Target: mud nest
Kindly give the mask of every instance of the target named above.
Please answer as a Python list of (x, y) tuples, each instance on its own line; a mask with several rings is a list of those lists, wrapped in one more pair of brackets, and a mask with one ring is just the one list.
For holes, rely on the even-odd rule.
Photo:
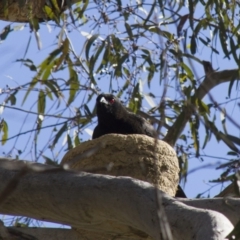
[(179, 167), (178, 160), (174, 149), (165, 142), (151, 138), (147, 136), (134, 134), (134, 135), (109, 134), (93, 140), (84, 142), (68, 152), (64, 157), (61, 163), (70, 168), (87, 172), (105, 174), (115, 176), (128, 176), (155, 184), (157, 187), (171, 196), (175, 196), (179, 178), (178, 179)]

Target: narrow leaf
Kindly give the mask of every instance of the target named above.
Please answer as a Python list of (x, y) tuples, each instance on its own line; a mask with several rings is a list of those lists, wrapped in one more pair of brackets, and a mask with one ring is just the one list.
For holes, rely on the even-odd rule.
[(74, 69), (69, 64), (69, 71), (70, 77), (69, 81), (70, 85), (70, 89), (69, 96), (67, 104), (70, 105), (73, 101), (75, 98), (75, 96), (78, 90), (80, 85), (79, 86), (78, 76)]
[(55, 137), (52, 144), (51, 149), (53, 149), (58, 141), (59, 139), (62, 135), (67, 129), (67, 123), (64, 123), (64, 124), (58, 132)]
[(2, 120), (1, 123), (1, 129), (3, 133), (2, 138), (2, 145), (3, 145), (7, 142), (8, 136), (8, 125), (6, 121), (4, 120)]
[(68, 133), (67, 135), (67, 143), (68, 145), (67, 150), (71, 150), (73, 147), (72, 143), (71, 138)]
[(40, 90), (38, 98), (38, 114), (44, 115), (45, 111), (46, 103), (46, 96), (43, 90)]
[(91, 36), (91, 38), (87, 40), (86, 44), (86, 48), (85, 46), (86, 50), (85, 52), (86, 56), (88, 62), (89, 60), (89, 52), (91, 47), (94, 42), (99, 36), (99, 34), (94, 34), (96, 35)]

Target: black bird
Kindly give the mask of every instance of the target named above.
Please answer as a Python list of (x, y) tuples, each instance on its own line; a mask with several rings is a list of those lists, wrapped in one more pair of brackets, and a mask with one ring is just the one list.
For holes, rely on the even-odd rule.
[(98, 124), (95, 128), (93, 134), (93, 139), (97, 138), (103, 135), (112, 133), (127, 134), (142, 134), (147, 135), (151, 137), (155, 137), (157, 136), (156, 132), (152, 126), (143, 118), (130, 112), (123, 106), (118, 98), (113, 95), (109, 94), (102, 94), (97, 97), (96, 104), (97, 114), (98, 120)]
[[(125, 134), (141, 134), (156, 138), (157, 134), (153, 127), (147, 122), (147, 120), (137, 115), (130, 112), (123, 106), (118, 98), (111, 94), (100, 94), (96, 100), (96, 107), (98, 120), (98, 124), (95, 128), (93, 132), (93, 139), (97, 138), (103, 135), (112, 133)], [(179, 185), (177, 192), (175, 196), (178, 197), (186, 198), (185, 194)]]

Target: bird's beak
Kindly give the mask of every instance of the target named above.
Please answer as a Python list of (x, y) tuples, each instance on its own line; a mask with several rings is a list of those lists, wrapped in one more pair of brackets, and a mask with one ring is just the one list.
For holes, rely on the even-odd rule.
[(104, 104), (108, 105), (109, 103), (103, 96), (100, 100), (100, 103), (104, 103)]

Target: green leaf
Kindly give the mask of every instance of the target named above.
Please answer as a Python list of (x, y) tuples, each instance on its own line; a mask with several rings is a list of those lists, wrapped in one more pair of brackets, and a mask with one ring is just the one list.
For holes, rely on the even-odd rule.
[(67, 150), (71, 150), (73, 147), (72, 143), (71, 138), (68, 133), (67, 135), (67, 143), (68, 145)]
[(237, 55), (238, 50), (239, 46), (239, 42), (237, 46), (236, 47), (234, 41), (232, 37), (230, 37), (230, 42), (231, 52), (233, 56), (235, 61), (237, 62), (235, 63), (239, 63), (239, 59)]
[(80, 144), (80, 140), (77, 134), (74, 139), (74, 145), (75, 147), (79, 145)]
[(117, 95), (118, 98), (120, 98), (120, 97), (123, 93), (129, 86), (130, 84), (130, 80), (129, 82), (128, 77), (123, 86)]
[(196, 99), (196, 106), (198, 106), (200, 114), (203, 115), (208, 114), (209, 116), (210, 112), (208, 105), (206, 104), (202, 101), (200, 99)]
[(31, 17), (33, 18), (30, 18), (30, 25), (32, 29), (36, 32), (40, 29), (39, 23), (39, 19), (35, 17)]
[(60, 11), (57, 0), (50, 0), (50, 1), (54, 8), (54, 11), (55, 9), (57, 13), (60, 13)]
[(1, 123), (1, 130), (3, 133), (2, 138), (1, 142), (2, 140), (2, 145), (3, 145), (7, 142), (8, 136), (8, 125), (6, 121), (4, 120), (2, 120)]
[(180, 169), (180, 173), (179, 173), (181, 181), (183, 177), (184, 183), (188, 182), (187, 181), (187, 177), (188, 167), (188, 159), (186, 154), (184, 153), (183, 152), (181, 156), (178, 156), (179, 165)]
[(163, 5), (163, 1), (162, 0), (158, 0), (159, 5), (162, 13), (165, 18), (165, 13), (164, 12), (165, 6)]
[(187, 143), (187, 138), (185, 134), (183, 134), (178, 138), (181, 139)]
[[(53, 66), (54, 66), (57, 62), (59, 66), (59, 63), (60, 59), (58, 59), (59, 61), (56, 60), (57, 55), (59, 55), (63, 50), (63, 46), (55, 50), (40, 64), (39, 68), (40, 68), (38, 73), (36, 77), (38, 79), (43, 80), (47, 80), (50, 75), (52, 71)], [(54, 60), (55, 58), (55, 62)]]
[[(146, 54), (142, 54), (141, 56), (149, 65), (149, 66), (145, 68), (147, 69), (149, 73), (148, 74), (147, 81), (148, 79), (148, 86), (150, 89), (150, 85), (151, 81), (152, 80), (155, 73), (157, 71), (156, 66), (152, 61), (151, 57), (151, 53), (150, 51), (145, 49), (140, 49)], [(161, 62), (162, 66), (165, 62), (163, 59)], [(161, 53), (161, 59), (163, 58)], [(145, 63), (144, 61), (143, 66)]]
[(194, 26), (194, 14), (195, 10), (194, 12), (196, 6), (196, 2), (194, 1), (190, 1), (188, 2), (189, 4), (189, 21), (191, 29), (193, 30)]
[[(206, 124), (204, 124), (206, 133), (203, 145), (202, 149), (204, 149), (209, 141), (210, 141), (211, 135), (211, 131), (210, 133), (209, 129)], [(204, 119), (207, 123), (208, 119), (205, 117), (204, 118)]]
[[(228, 96), (230, 99), (232, 88), (234, 83), (237, 79), (236, 80), (235, 76), (232, 76), (232, 78), (229, 84), (228, 92)], [(240, 73), (240, 70), (239, 71)], [(239, 73), (239, 75), (240, 75), (240, 74)], [(238, 84), (238, 81), (237, 82)]]
[[(66, 59), (67, 58), (68, 60), (69, 44), (70, 44), (68, 38), (66, 38), (62, 43), (61, 48), (62, 52), (61, 56), (57, 59), (55, 59), (54, 64), (54, 71), (56, 71), (62, 64)], [(43, 79), (47, 79), (45, 78), (43, 77)]]
[(91, 118), (87, 118), (82, 117), (78, 118), (75, 120), (78, 125), (84, 126), (91, 121)]
[(107, 44), (105, 50), (104, 55), (103, 53), (103, 58), (99, 67), (97, 71), (97, 72), (101, 71), (102, 68), (107, 66), (108, 63), (112, 61), (113, 56), (111, 52), (110, 44), (112, 44), (109, 41), (109, 39), (106, 39)]
[(236, 156), (236, 158), (239, 154), (236, 152), (230, 151), (226, 154), (232, 156)]
[(152, 5), (148, 15), (146, 19), (144, 19), (144, 21), (143, 25), (144, 25), (149, 22), (149, 20), (152, 16), (153, 12), (156, 7), (156, 1), (155, 1), (150, 5)]
[[(111, 35), (112, 42), (114, 49), (116, 53), (117, 54), (124, 50), (124, 48), (122, 44), (122, 43), (119, 38), (115, 37), (115, 35)], [(127, 52), (127, 51), (128, 50), (124, 51)]]
[[(103, 50), (105, 45), (105, 41), (102, 41), (101, 45), (99, 46), (97, 51), (95, 55), (94, 56), (94, 65), (92, 67), (93, 70), (92, 71), (94, 70), (94, 66), (96, 62), (99, 58), (100, 55)], [(97, 71), (98, 73), (100, 70), (100, 66)]]
[(196, 47), (197, 49), (196, 41), (194, 33), (191, 37), (191, 42), (190, 49), (192, 54), (195, 54), (196, 52)]
[(24, 54), (23, 58), (25, 58), (29, 49), (32, 38), (32, 35), (30, 35), (28, 40), (26, 48)]
[(89, 3), (89, 0), (84, 0), (83, 2), (84, 4), (80, 11), (78, 12), (79, 18), (82, 18), (85, 11)]
[(118, 10), (120, 8), (121, 9), (122, 8), (122, 4), (121, 0), (117, 0)]
[(130, 25), (127, 23), (125, 23), (125, 27), (128, 34), (130, 40), (133, 41), (134, 39), (132, 31)]
[(35, 77), (34, 77), (31, 83), (30, 84), (30, 85), (23, 99), (22, 104), (23, 105), (31, 91), (38, 82), (37, 78)]
[(67, 123), (64, 123), (64, 124), (61, 128), (57, 133), (55, 137), (51, 146), (51, 149), (53, 149), (58, 141), (59, 139), (62, 135), (67, 129)]
[(196, 151), (196, 157), (200, 156), (199, 155), (199, 135), (198, 131), (199, 125), (199, 120), (197, 117), (193, 120), (190, 120), (190, 125), (193, 141), (194, 139), (194, 147)]
[(45, 162), (45, 164), (55, 166), (59, 166), (59, 164), (55, 161), (44, 155), (41, 156), (44, 158)]
[(228, 40), (226, 33), (227, 32), (225, 28), (224, 23), (221, 19), (219, 22), (220, 31), (219, 32), (219, 37), (223, 52), (224, 52), (226, 56), (230, 61), (229, 53), (227, 47), (227, 38)]
[(226, 137), (231, 141), (237, 144), (238, 145), (240, 145), (240, 138), (234, 136), (229, 134), (226, 134)]
[(43, 90), (40, 90), (38, 98), (38, 114), (40, 115), (44, 115), (45, 111), (46, 103), (46, 96)]
[(193, 81), (194, 77), (194, 75), (191, 70), (185, 63), (181, 62), (180, 65), (182, 68), (183, 66), (183, 70), (184, 69), (186, 73), (188, 78), (189, 78), (189, 80)]
[[(51, 94), (52, 93), (59, 99), (61, 95), (60, 89), (56, 81), (52, 79), (53, 80), (44, 81), (43, 84), (47, 86), (50, 90)], [(51, 96), (50, 99), (52, 99)]]
[(53, 100), (53, 96), (51, 90), (47, 87), (45, 87), (45, 92), (47, 97), (48, 96), (49, 99)]
[(114, 75), (116, 76), (114, 77), (122, 77), (122, 64), (128, 59), (129, 55), (130, 54), (124, 54), (120, 59), (118, 63), (117, 62), (117, 67), (116, 67)]
[(75, 98), (75, 96), (78, 90), (80, 85), (78, 80), (78, 76), (76, 72), (72, 67), (73, 66), (69, 65), (69, 70), (70, 78), (68, 82), (69, 84), (70, 82), (70, 89), (69, 96), (67, 104), (70, 105), (73, 101)]
[(28, 68), (32, 71), (35, 71), (36, 73), (37, 69), (37, 68), (34, 64), (32, 60), (28, 59), (24, 60), (21, 61), (23, 62), (25, 66), (30, 67)]
[(51, 8), (45, 4), (43, 9), (45, 13), (48, 17), (49, 19), (54, 20), (58, 25), (60, 22), (59, 14), (55, 14), (57, 13)]
[(13, 93), (7, 98), (6, 103), (9, 101), (10, 101), (11, 105), (12, 106), (16, 104), (16, 99), (15, 94), (19, 91), (16, 91)]
[(3, 29), (0, 33), (0, 37), (1, 41), (5, 40), (10, 32), (13, 31), (10, 26), (10, 24), (5, 27)]
[(91, 38), (86, 41), (86, 45), (85, 50), (86, 48), (85, 54), (88, 62), (89, 60), (89, 52), (91, 47), (94, 42), (99, 36), (99, 34), (94, 34), (96, 35), (91, 36)]
[(206, 121), (205, 122), (207, 126), (213, 133), (218, 141), (221, 140), (231, 149), (236, 152), (239, 152), (235, 145), (234, 146), (233, 142), (228, 138), (229, 137), (217, 129), (214, 123), (215, 122)]
[(130, 108), (132, 112), (137, 113), (137, 112), (141, 107), (142, 103), (142, 99), (141, 95), (139, 91), (140, 90), (139, 87), (139, 83), (137, 83), (133, 90), (132, 96), (131, 99), (129, 103), (129, 110)]
[(91, 112), (86, 104), (84, 104), (84, 111), (86, 116), (90, 118), (92, 117), (92, 113)]

